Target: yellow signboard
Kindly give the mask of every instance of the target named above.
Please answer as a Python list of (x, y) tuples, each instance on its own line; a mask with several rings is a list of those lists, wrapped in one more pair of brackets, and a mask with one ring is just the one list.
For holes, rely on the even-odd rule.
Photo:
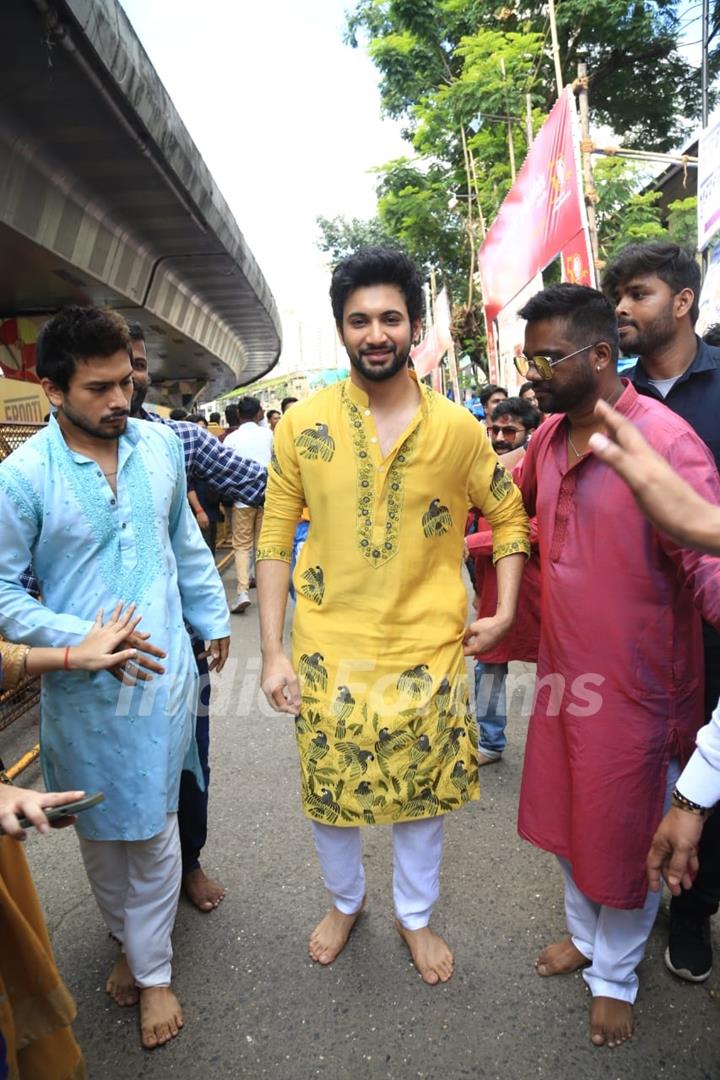
[(50, 410), (50, 404), (40, 385), (38, 384), (10, 378), (0, 378), (0, 421), (22, 423), (42, 423)]

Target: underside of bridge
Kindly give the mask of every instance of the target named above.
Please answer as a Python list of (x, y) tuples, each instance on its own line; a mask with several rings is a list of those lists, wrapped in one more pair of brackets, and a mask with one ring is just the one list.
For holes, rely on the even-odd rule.
[(281, 331), (275, 301), (237, 225), (117, 0), (2, 0), (3, 63), (0, 69), (0, 319), (44, 316), (69, 303), (107, 304), (142, 324), (146, 333), (156, 398), (187, 403), (201, 391), (205, 399), (263, 376), (274, 366), (280, 353)]

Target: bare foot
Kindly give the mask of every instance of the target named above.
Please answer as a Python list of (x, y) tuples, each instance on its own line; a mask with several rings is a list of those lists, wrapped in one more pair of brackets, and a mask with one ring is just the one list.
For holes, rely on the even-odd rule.
[(348, 915), (341, 912), (335, 907), (331, 908), (316, 927), (310, 936), (308, 950), (312, 960), (323, 965), (332, 964), (343, 949), (355, 924), (365, 905), (365, 899), (356, 913)]
[(489, 757), (483, 754), (482, 751), (478, 751), (477, 758), (478, 756), (478, 767), (497, 764), (501, 761), (501, 756), (495, 757)]
[(405, 941), (410, 951), (413, 963), (425, 983), (435, 985), (439, 982), (448, 982), (453, 975), (454, 967), (454, 957), (449, 947), (443, 938), (427, 927), (416, 930), (408, 930), (396, 919), (396, 928)]
[(226, 895), (225, 887), (205, 874), (201, 866), (183, 876), (183, 889), (189, 900), (202, 912), (209, 912), (217, 908)]
[(549, 976), (573, 972), (587, 965), (591, 961), (576, 948), (569, 936), (552, 944), (545, 948), (535, 961), (535, 967), (538, 974), (542, 976)]
[(119, 1006), (128, 1007), (136, 1005), (139, 999), (139, 992), (127, 962), (125, 954), (121, 954), (113, 968), (106, 982), (105, 990)]
[(590, 1013), (591, 1041), (596, 1046), (606, 1045), (611, 1048), (619, 1046), (632, 1037), (634, 1028), (633, 1009), (631, 1003), (608, 997), (599, 996), (593, 998)]
[(144, 1048), (153, 1049), (168, 1042), (178, 1034), (183, 1025), (182, 1011), (179, 1002), (169, 987), (152, 987), (140, 989), (140, 1017), (142, 1044)]

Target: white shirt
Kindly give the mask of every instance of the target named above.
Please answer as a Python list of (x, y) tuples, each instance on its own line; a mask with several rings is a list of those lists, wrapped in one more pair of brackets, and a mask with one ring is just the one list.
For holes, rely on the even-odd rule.
[(677, 782), (677, 787), (680, 793), (690, 800), (704, 807), (713, 807), (720, 799), (720, 702), (709, 723), (698, 732), (696, 749)]
[[(273, 441), (272, 433), (269, 428), (263, 427), (254, 422), (246, 422), (241, 424), (237, 430), (227, 435), (223, 443), (243, 457), (248, 458), (267, 468), (270, 463)], [(235, 501), (234, 506), (238, 508), (245, 508), (247, 504)]]
[(672, 387), (678, 380), (682, 376), (678, 375), (667, 379), (657, 380), (648, 379), (649, 384), (654, 387), (663, 398), (665, 398)]

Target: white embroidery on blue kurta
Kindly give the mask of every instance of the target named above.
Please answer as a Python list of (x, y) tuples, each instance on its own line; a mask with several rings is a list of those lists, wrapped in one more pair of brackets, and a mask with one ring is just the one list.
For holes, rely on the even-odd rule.
[(116, 516), (111, 510), (107, 497), (108, 486), (102, 478), (98, 478), (96, 468), (87, 464), (78, 464), (65, 448), (51, 443), (49, 448), (52, 459), (71, 486), (76, 499), (101, 551), (100, 570), (104, 583), (125, 601), (140, 602), (153, 582), (163, 570), (163, 561), (158, 540), (157, 521), (150, 482), (140, 449), (136, 448), (121, 467), (122, 483), (133, 510), (132, 517), (134, 558), (123, 557), (121, 535), (118, 531)]

